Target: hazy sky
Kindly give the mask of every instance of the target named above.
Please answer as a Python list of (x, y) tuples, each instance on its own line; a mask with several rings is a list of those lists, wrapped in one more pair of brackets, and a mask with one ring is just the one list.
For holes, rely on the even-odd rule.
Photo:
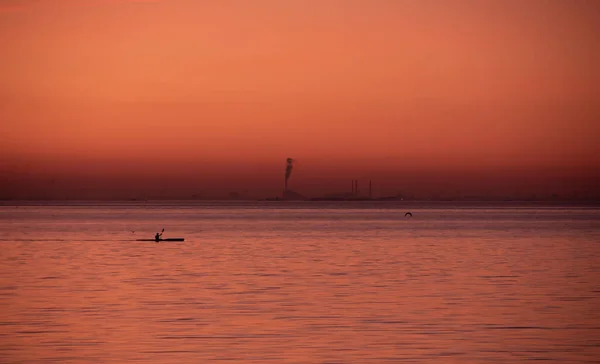
[[(298, 158), (290, 187), (312, 193), (350, 188), (350, 178), (375, 179), (386, 191), (424, 187), (445, 190), (444, 177), (464, 193), (480, 179), (501, 180), (530, 180), (541, 189), (549, 178), (559, 189), (572, 190), (597, 183), (600, 163), (600, 2), (592, 0), (463, 1), (441, 0), (298, 1), (106, 0), (0, 0), (0, 121), (2, 129), (0, 148), (0, 174), (13, 192), (48, 178), (68, 189), (75, 180), (80, 188), (135, 191), (135, 181), (146, 180), (150, 189), (198, 191), (240, 191), (281, 192), (286, 157)], [(515, 181), (510, 190), (530, 188)]]

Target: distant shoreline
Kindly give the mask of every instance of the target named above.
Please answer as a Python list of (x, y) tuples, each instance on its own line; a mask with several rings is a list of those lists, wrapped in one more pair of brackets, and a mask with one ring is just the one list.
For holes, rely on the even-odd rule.
[(88, 206), (92, 205), (105, 206), (109, 205), (128, 206), (183, 206), (222, 205), (254, 205), (277, 206), (289, 206), (293, 205), (302, 206), (336, 205), (341, 206), (386, 206), (418, 208), (420, 206), (437, 207), (448, 207), (452, 206), (461, 207), (497, 206), (516, 207), (538, 206), (559, 207), (600, 207), (600, 200), (559, 200), (555, 201), (547, 200), (513, 200), (509, 201), (497, 200), (454, 200), (450, 201), (434, 200), (406, 200), (384, 199), (328, 199), (327, 198), (306, 200), (265, 199), (229, 200), (224, 199), (206, 200), (171, 200), (167, 199), (145, 200), (0, 200), (0, 206), (12, 206), (16, 207), (23, 206)]

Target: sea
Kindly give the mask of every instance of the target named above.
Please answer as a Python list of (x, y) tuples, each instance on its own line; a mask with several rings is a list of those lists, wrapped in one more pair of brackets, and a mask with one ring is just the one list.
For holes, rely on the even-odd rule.
[[(556, 363), (600, 363), (600, 206), (501, 203), (367, 202), (212, 202), (9, 202), (0, 203), (0, 363), (448, 363), (527, 363), (535, 360)], [(143, 242), (135, 239), (151, 239), (164, 228), (163, 238), (185, 238), (183, 242)]]

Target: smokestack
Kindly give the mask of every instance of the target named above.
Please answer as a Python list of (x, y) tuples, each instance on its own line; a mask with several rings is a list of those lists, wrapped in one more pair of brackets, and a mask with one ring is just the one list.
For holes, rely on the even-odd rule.
[(370, 179), (369, 182), (369, 198), (372, 198), (372, 184)]
[(287, 192), (288, 188), (288, 179), (290, 178), (293, 167), (293, 159), (291, 158), (287, 158), (286, 162), (285, 179), (285, 189)]

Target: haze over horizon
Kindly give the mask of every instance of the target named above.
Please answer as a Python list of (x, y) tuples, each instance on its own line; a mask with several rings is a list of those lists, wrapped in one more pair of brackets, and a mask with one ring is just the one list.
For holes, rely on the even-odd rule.
[(593, 1), (505, 1), (501, 2), (455, 1), (298, 1), (218, 2), (147, 0), (5, 0), (0, 3), (0, 40), (4, 54), (0, 58), (0, 119), (3, 139), (0, 145), (0, 199), (41, 198), (94, 198), (222, 196), (232, 192), (254, 197), (277, 195), (283, 190), (286, 157), (297, 159), (288, 187), (308, 196), (349, 191), (351, 179), (359, 179), (363, 193), (370, 179), (378, 196), (398, 193), (523, 196), (552, 194), (600, 197), (600, 97), (597, 89), (600, 84), (600, 5)]

